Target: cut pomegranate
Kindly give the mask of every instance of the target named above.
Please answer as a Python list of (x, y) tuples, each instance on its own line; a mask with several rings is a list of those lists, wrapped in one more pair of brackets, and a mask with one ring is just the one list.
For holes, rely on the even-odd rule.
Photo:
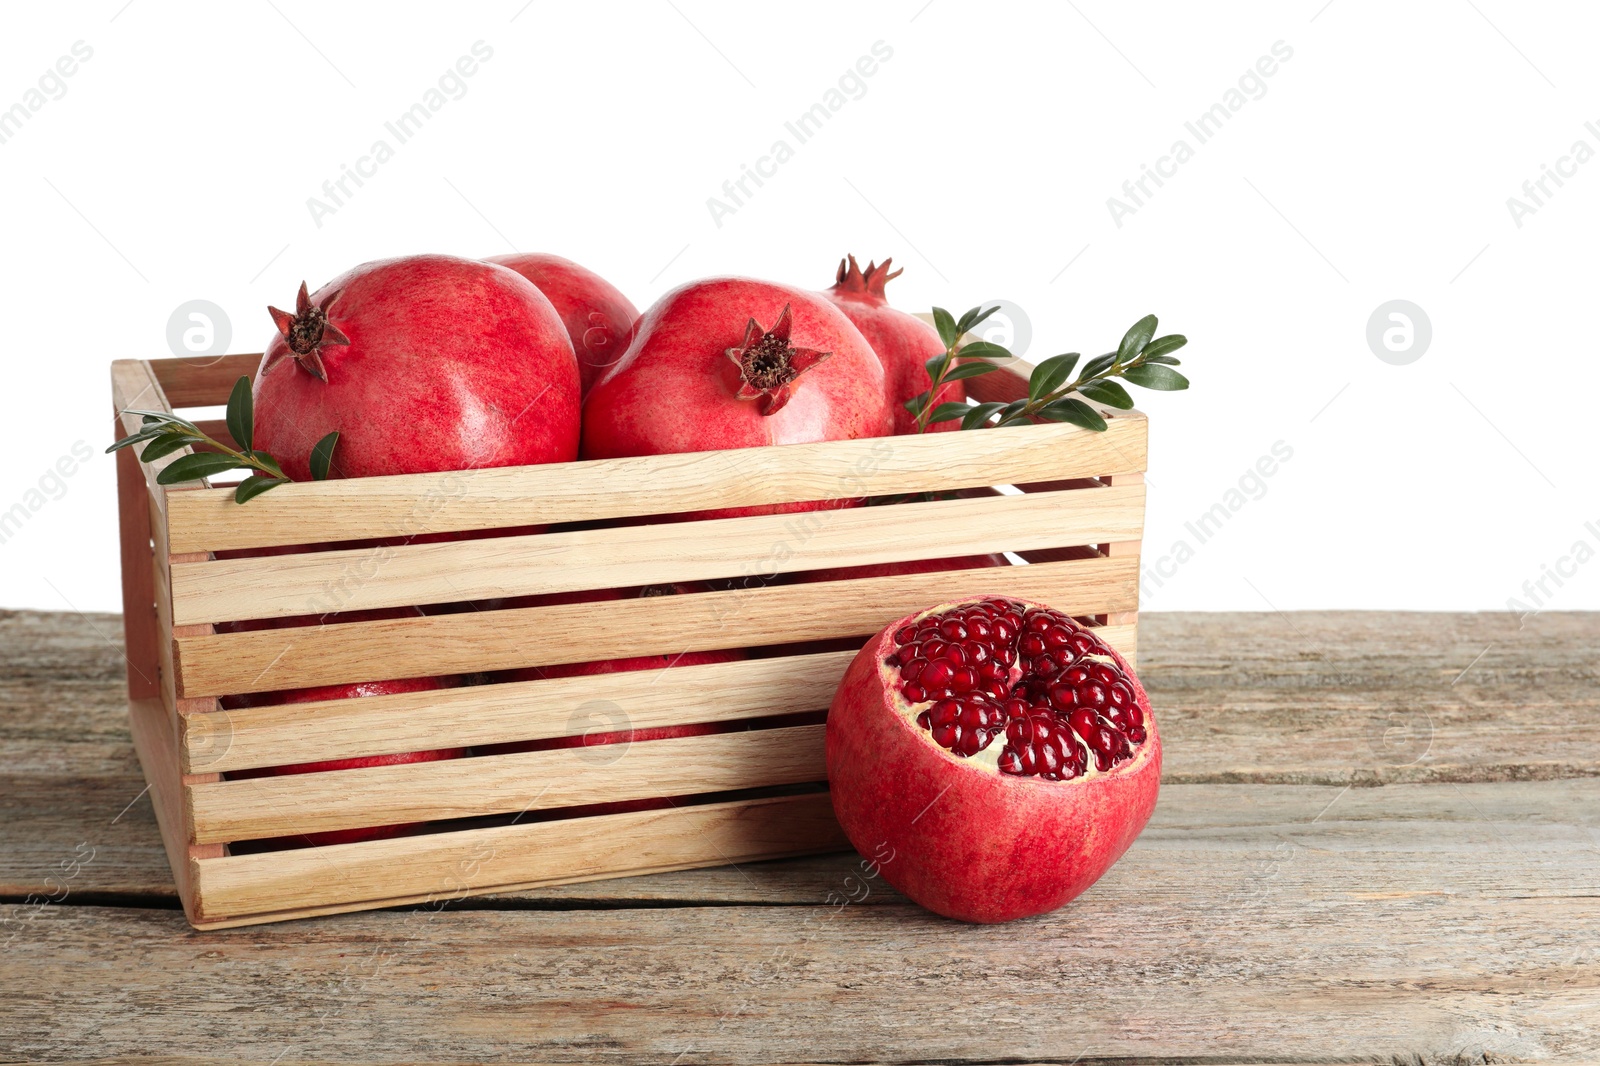
[(1160, 741), (1146, 695), (1127, 663), (1089, 629), (1047, 605), (989, 597), (943, 605), (896, 622), (868, 643), (851, 664), (828, 712), (827, 759), (835, 810), (850, 840), (865, 854), (892, 847), (896, 858), (882, 866), (889, 882), (935, 912), (969, 921), (1003, 921), (1055, 909), (1088, 888), (1125, 851), (1151, 816), (1159, 784)]

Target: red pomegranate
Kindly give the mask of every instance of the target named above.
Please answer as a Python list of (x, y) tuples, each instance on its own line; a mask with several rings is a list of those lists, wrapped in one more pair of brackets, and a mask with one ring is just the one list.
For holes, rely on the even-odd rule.
[[(670, 292), (643, 314), (624, 358), (590, 392), (584, 404), (583, 456), (591, 459), (737, 448), (880, 436), (892, 428), (883, 389), (883, 367), (863, 337), (839, 310), (820, 295), (770, 282), (724, 276), (691, 283)], [(840, 504), (811, 502), (724, 509), (690, 517), (715, 517), (814, 510)]]
[[(927, 361), (946, 350), (935, 328), (917, 318), (887, 305), (884, 286), (904, 270), (889, 271), (892, 258), (879, 265), (871, 262), (863, 272), (851, 254), (838, 265), (836, 284), (823, 294), (837, 305), (866, 338), (883, 364), (888, 403), (891, 409), (896, 434), (917, 433), (916, 419), (904, 406), (905, 402), (929, 390), (932, 382), (925, 365)], [(966, 390), (959, 380), (942, 386), (933, 400), (933, 404), (966, 400)], [(951, 420), (929, 425), (929, 431), (959, 430), (960, 422)]]
[(563, 257), (542, 253), (517, 253), (487, 258), (486, 262), (499, 264), (513, 270), (534, 284), (552, 303), (566, 328), (576, 353), (580, 370), (582, 391), (586, 393), (604, 372), (621, 358), (631, 339), (633, 326), (639, 315), (637, 309), (619, 290), (595, 273)]
[[(227, 697), (221, 702), (225, 710), (293, 703), (304, 703), (453, 688), (459, 679), (449, 677), (376, 681), (314, 687)], [(463, 749), (443, 749), (330, 760), (229, 772), (230, 780), (270, 777), (461, 758), (465, 753)], [(246, 842), (241, 850), (266, 850), (345, 843), (393, 837), (417, 828), (415, 823), (311, 833), (294, 837), (274, 838)], [(285, 628), (318, 623), (312, 616), (218, 624), (217, 632), (241, 632)], [(422, 616), (417, 608), (394, 608), (323, 616), (322, 622), (350, 622)]]
[(1161, 745), (1147, 695), (1122, 657), (1061, 611), (1027, 601), (990, 597), (944, 604), (897, 621), (875, 636), (854, 658), (832, 702), (827, 720), (826, 755), (834, 809), (848, 837), (862, 854), (891, 854), (881, 866), (886, 879), (909, 898), (942, 915), (972, 922), (1000, 922), (1054, 910), (1090, 887), (1127, 849), (1153, 813), (1159, 785)]
[(505, 267), (440, 255), (420, 255), (372, 262), (352, 269), (310, 295), (302, 285), (294, 313), (270, 309), (279, 331), (266, 348), (254, 385), (255, 446), (272, 454), (292, 479), (310, 480), (309, 452), (331, 430), (341, 433), (333, 463), (336, 476), (357, 477), (569, 461), (577, 456), (580, 402), (578, 365), (568, 335), (552, 305), (530, 282)]

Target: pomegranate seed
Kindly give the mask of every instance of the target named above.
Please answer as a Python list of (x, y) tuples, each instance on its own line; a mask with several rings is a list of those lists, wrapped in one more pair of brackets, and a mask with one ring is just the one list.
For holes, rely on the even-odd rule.
[(929, 690), (940, 690), (948, 685), (954, 674), (954, 668), (947, 662), (941, 659), (936, 659), (927, 663), (917, 680), (922, 687)]
[(893, 636), (898, 648), (884, 660), (899, 672), (901, 696), (910, 704), (933, 703), (915, 719), (937, 744), (959, 757), (970, 757), (1003, 737), (1005, 742), (997, 760), (1001, 773), (1067, 781), (1087, 773), (1091, 755), (1101, 772), (1128, 758), (1147, 738), (1143, 717), (1127, 675), (1113, 662), (1083, 661), (1086, 655), (1108, 655), (1105, 645), (1073, 617), (1049, 608), (1018, 608), (1012, 601), (988, 599), (957, 607), (900, 627)]

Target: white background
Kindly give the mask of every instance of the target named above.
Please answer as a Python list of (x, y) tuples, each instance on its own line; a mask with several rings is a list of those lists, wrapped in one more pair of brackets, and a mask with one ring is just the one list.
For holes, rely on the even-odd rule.
[[(168, 316), (194, 298), (218, 303), (232, 320), (232, 351), (258, 351), (272, 329), (264, 308), (365, 259), (428, 250), (478, 257), (517, 249), (560, 252), (602, 272), (643, 308), (670, 287), (708, 273), (740, 273), (822, 288), (845, 251), (905, 265), (890, 298), (911, 311), (1003, 298), (1023, 308), (1032, 326), (1027, 355), (1105, 351), (1145, 312), (1187, 336), (1188, 394), (1139, 394), (1152, 419), (1147, 563), (1186, 539), (1196, 553), (1144, 596), (1153, 609), (1500, 608), (1582, 541), (1600, 548), (1593, 259), (1600, 161), (1589, 162), (1517, 227), (1506, 202), (1581, 139), (1600, 151), (1600, 78), (1592, 59), (1600, 16), (1590, 5), (1451, 0), (1196, 4), (863, 2), (780, 5), (683, 0), (573, 5), (543, 0), (362, 9), (294, 0), (212, 5), (112, 0), (98, 4), (9, 6), (0, 46), (0, 109), (16, 103), (79, 40), (94, 53), (0, 150), (5, 211), (0, 511), (20, 501), (80, 439), (96, 451), (0, 550), (0, 606), (117, 609), (114, 461), (107, 457), (110, 359), (168, 356)], [(318, 227), (306, 203), (372, 144), (480, 39), (494, 55), (396, 156)], [(894, 52), (848, 103), (719, 228), (706, 203), (761, 154), (879, 40)], [(1432, 322), (1431, 347), (1409, 366), (1380, 362), (1365, 340), (1369, 315), (1393, 298), (1416, 302)], [(1294, 456), (1204, 545), (1183, 526), (1212, 506), (1279, 440)], [(1281, 40), (1294, 53), (1207, 144), (1185, 130)], [(1106, 201), (1183, 138), (1195, 155), (1119, 228)], [(1545, 596), (1550, 608), (1600, 608), (1600, 559)]]

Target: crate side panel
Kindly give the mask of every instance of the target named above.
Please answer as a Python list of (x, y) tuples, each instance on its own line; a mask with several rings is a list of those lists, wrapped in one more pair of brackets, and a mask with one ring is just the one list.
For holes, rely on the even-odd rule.
[(437, 676), (618, 657), (757, 646), (868, 635), (899, 616), (954, 597), (1001, 594), (1041, 600), (1077, 616), (1129, 610), (1137, 604), (1138, 557), (1070, 560), (1030, 565), (790, 585), (761, 588), (323, 626), (310, 630), (274, 630), (182, 638), (177, 641), (180, 692), (188, 696), (214, 696), (414, 676)]
[(180, 721), (185, 772), (221, 772), (322, 760), (558, 738), (593, 733), (722, 722), (826, 709), (854, 651), (846, 651), (475, 686), (462, 688), (228, 710), (209, 715), (187, 715)]
[(266, 618), (742, 577), (772, 573), (1135, 540), (1142, 535), (1145, 487), (1137, 484), (1015, 495), (995, 495), (786, 515), (771, 515), (280, 556), (173, 563), (172, 580), (176, 622), (187, 624)]
[(848, 849), (826, 794), (725, 803), (419, 836), (204, 861), (197, 864), (201, 919), (225, 925), (229, 916), (260, 915), (267, 921), (317, 912), (446, 900), (513, 886), (530, 887)]
[(239, 354), (202, 358), (162, 358), (148, 361), (151, 371), (174, 408), (226, 405), (236, 381), (242, 376), (253, 378), (261, 358), (261, 354)]
[(174, 550), (216, 550), (415, 536), (421, 534), (687, 512), (716, 508), (954, 489), (1091, 476), (1144, 469), (1148, 448), (1144, 419), (1119, 418), (1102, 434), (1060, 424), (1013, 427), (1000, 432), (944, 433), (481, 470), (367, 478), (286, 486), (252, 500), (247, 513), (240, 511), (227, 491), (199, 493), (174, 502)]
[(605, 745), (225, 781), (191, 786), (187, 794), (197, 841), (215, 843), (355, 828), (544, 810), (626, 800), (690, 795), (826, 781), (823, 725), (809, 725)]

